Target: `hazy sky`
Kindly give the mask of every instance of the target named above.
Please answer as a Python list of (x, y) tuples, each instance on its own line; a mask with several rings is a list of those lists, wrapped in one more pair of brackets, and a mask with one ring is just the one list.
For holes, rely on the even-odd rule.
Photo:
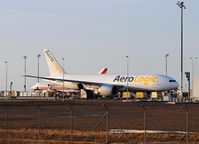
[[(169, 52), (168, 63), (168, 74), (179, 81), (180, 79), (180, 9), (176, 4), (176, 0), (82, 0), (0, 0), (0, 90), (5, 90), (5, 61), (8, 61), (8, 85), (12, 80), (14, 90), (23, 90), (24, 78), (20, 75), (24, 75), (24, 61), (23, 56), (27, 55), (27, 74), (37, 75), (37, 54), (41, 53), (40, 64), (40, 75), (47, 75), (49, 74), (43, 51), (44, 48), (49, 48), (57, 59), (61, 62), (61, 58), (65, 57), (65, 68), (68, 73), (77, 74), (96, 74), (102, 67), (109, 67), (109, 74), (126, 74), (126, 60), (125, 56), (129, 55), (129, 63), (130, 67), (129, 72), (133, 74), (165, 74), (165, 60), (164, 55)], [(190, 57), (199, 56), (199, 0), (185, 0), (185, 4), (187, 8), (184, 12), (184, 71), (191, 71), (192, 62), (189, 59)], [(199, 77), (199, 58), (195, 63), (195, 76)], [(38, 80), (27, 78), (28, 88)]]

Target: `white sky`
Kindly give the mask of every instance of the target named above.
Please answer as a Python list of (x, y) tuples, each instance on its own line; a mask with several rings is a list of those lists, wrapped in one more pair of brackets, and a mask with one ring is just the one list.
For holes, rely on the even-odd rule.
[[(5, 61), (8, 61), (8, 85), (12, 80), (14, 90), (23, 90), (24, 78), (20, 75), (24, 75), (24, 61), (23, 56), (27, 55), (27, 74), (37, 75), (37, 54), (40, 53), (42, 55), (40, 59), (40, 75), (47, 75), (49, 74), (43, 53), (43, 48), (49, 48), (57, 59), (61, 62), (61, 58), (65, 57), (65, 65), (67, 73), (78, 74), (96, 74), (102, 67), (108, 67), (110, 74), (126, 74), (126, 60), (125, 56), (128, 55), (130, 66), (129, 72), (133, 74), (165, 74), (165, 60), (164, 55), (169, 52), (168, 63), (168, 74), (176, 79), (180, 82), (180, 9), (176, 4), (175, 0), (78, 0), (0, 0), (0, 86), (0, 90), (5, 90)], [(191, 71), (191, 61), (189, 57), (199, 56), (199, 0), (185, 0), (185, 4), (187, 8), (184, 12), (184, 71)], [(199, 77), (199, 57), (195, 64), (195, 76)], [(28, 88), (38, 80), (36, 79), (27, 79)]]

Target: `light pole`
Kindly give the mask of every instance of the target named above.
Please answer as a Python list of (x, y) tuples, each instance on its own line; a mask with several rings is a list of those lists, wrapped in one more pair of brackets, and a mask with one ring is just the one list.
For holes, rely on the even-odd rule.
[(195, 84), (194, 81), (195, 83), (194, 78), (195, 77), (194, 74), (195, 68), (194, 70), (195, 64), (195, 60), (199, 57), (191, 57), (190, 60), (192, 60), (192, 97), (196, 96), (195, 95), (194, 93), (195, 89), (195, 86), (194, 88)]
[(127, 71), (126, 69), (127, 75), (127, 83), (126, 87), (127, 91), (127, 100), (129, 96), (129, 91), (128, 93), (129, 89), (128, 88), (129, 84), (128, 80), (129, 74), (129, 58), (130, 57), (126, 56), (127, 62), (126, 60)]
[(7, 94), (7, 82), (8, 70), (8, 63), (9, 62), (5, 61), (6, 71), (6, 83), (5, 87), (6, 91), (6, 96)]
[(25, 74), (24, 81), (24, 92), (26, 92), (26, 62), (27, 56), (23, 56), (24, 60), (24, 76)]
[(183, 95), (183, 10), (185, 9), (184, 2), (182, 1), (178, 1), (177, 4), (177, 6), (179, 6), (181, 10), (181, 95)]
[(169, 55), (167, 52), (165, 56), (166, 62), (166, 77), (167, 75), (167, 58)]
[(38, 84), (39, 82), (39, 58), (42, 56), (39, 54), (37, 55), (38, 61)]
[(63, 100), (64, 98), (64, 58), (62, 58), (62, 62), (63, 64), (62, 68), (63, 76)]

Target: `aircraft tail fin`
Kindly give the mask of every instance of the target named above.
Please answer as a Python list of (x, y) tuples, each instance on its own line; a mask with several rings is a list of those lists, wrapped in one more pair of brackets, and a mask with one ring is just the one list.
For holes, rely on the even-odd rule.
[(97, 74), (107, 74), (108, 68), (104, 68)]
[(63, 75), (63, 70), (59, 63), (58, 62), (52, 54), (48, 49), (44, 49), (44, 51), (45, 55), (49, 70), (51, 76), (58, 76)]

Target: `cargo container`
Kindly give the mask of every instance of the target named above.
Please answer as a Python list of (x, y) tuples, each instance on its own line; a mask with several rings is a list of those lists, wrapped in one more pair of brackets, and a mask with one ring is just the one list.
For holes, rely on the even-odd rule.
[(164, 95), (160, 92), (151, 92), (151, 99), (158, 99), (162, 97)]
[(131, 92), (123, 92), (122, 94), (122, 98), (131, 98)]
[(145, 92), (136, 92), (135, 98), (138, 99), (142, 99), (147, 98), (147, 93)]

